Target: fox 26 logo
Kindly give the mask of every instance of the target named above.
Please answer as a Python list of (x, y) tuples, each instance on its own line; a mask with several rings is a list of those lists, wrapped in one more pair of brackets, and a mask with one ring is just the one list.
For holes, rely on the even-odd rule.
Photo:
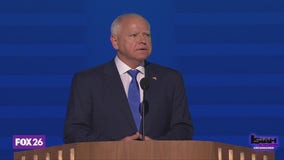
[(36, 149), (45, 148), (46, 146), (46, 136), (44, 135), (14, 135), (13, 138), (13, 148), (16, 149)]

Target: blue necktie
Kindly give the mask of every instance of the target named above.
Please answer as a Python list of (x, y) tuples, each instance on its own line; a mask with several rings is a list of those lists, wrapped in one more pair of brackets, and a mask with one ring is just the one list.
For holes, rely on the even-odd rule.
[(128, 94), (128, 100), (132, 113), (134, 119), (136, 124), (137, 129), (139, 132), (140, 124), (140, 114), (139, 110), (140, 104), (140, 93), (138, 83), (136, 78), (139, 71), (135, 69), (136, 70), (129, 70), (128, 73), (132, 78), (132, 79), (129, 85)]

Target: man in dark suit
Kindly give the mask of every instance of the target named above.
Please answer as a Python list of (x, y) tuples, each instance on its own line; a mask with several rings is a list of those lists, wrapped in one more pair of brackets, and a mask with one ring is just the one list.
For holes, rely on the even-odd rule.
[[(192, 139), (193, 133), (193, 127), (190, 115), (188, 109), (187, 99), (185, 91), (184, 84), (181, 74), (172, 69), (164, 67), (145, 61), (152, 51), (150, 28), (148, 21), (143, 17), (137, 14), (125, 14), (116, 18), (112, 24), (111, 29), (111, 41), (114, 48), (117, 52), (116, 57), (111, 61), (100, 66), (76, 73), (73, 79), (64, 130), (64, 139), (65, 143), (88, 141), (108, 141), (121, 140), (128, 141), (141, 139), (141, 117), (138, 109), (144, 97), (147, 103), (145, 110), (145, 140), (188, 140)], [(146, 92), (147, 93), (143, 98), (143, 91), (139, 85), (139, 81), (146, 76), (149, 79), (150, 85)]]

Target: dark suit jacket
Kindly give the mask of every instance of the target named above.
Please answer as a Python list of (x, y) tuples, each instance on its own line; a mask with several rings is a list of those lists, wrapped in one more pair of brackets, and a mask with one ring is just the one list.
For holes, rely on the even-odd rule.
[[(137, 132), (125, 91), (115, 64), (114, 59), (112, 61), (101, 66), (80, 72), (74, 75), (67, 112), (64, 131), (64, 139), (65, 143), (88, 141), (108, 141), (119, 140), (125, 137), (133, 134)], [(148, 111), (145, 117), (145, 135), (154, 139), (173, 140), (185, 140), (192, 139), (193, 131), (193, 127), (190, 115), (188, 109), (187, 99), (183, 82), (182, 77), (177, 71), (151, 63), (145, 62), (145, 76), (150, 79), (150, 86), (146, 93), (146, 99), (148, 102)]]

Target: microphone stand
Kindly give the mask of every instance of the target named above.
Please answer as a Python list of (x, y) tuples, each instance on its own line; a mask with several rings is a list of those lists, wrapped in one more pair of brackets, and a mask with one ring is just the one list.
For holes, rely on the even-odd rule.
[(146, 103), (146, 91), (149, 87), (149, 80), (145, 77), (141, 79), (140, 84), (141, 87), (143, 91), (143, 99), (140, 110), (141, 116), (141, 121), (142, 125), (141, 129), (142, 131), (141, 130), (142, 134), (142, 139), (140, 140), (144, 141), (145, 139), (145, 108), (147, 104)]
[(146, 90), (143, 90), (143, 100), (141, 106), (141, 114), (142, 128), (142, 141), (145, 141), (145, 97), (146, 93), (145, 95)]

